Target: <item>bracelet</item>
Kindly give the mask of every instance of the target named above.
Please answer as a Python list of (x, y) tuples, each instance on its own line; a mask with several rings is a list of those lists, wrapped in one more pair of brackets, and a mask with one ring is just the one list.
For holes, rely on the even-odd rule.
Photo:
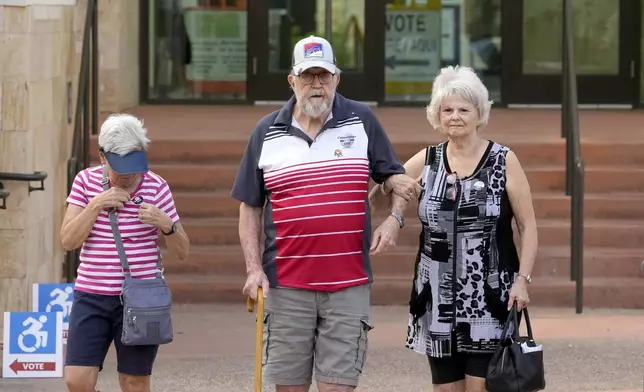
[(527, 275), (520, 273), (522, 272), (517, 272), (517, 276), (523, 278), (528, 284), (532, 282), (532, 279), (531, 274), (527, 274)]

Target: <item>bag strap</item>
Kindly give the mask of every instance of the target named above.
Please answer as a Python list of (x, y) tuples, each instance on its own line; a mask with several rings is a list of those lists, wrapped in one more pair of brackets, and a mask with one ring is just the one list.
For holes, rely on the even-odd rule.
[(433, 165), (435, 160), (436, 154), (436, 146), (432, 145), (427, 148), (426, 149), (425, 162), (425, 166), (429, 166)]
[[(116, 208), (112, 208), (108, 210), (109, 219), (115, 243), (119, 256), (120, 261), (123, 271), (124, 275), (130, 275), (129, 266), (126, 254), (123, 245), (122, 240), (118, 226), (116, 216)], [(109, 190), (109, 181), (106, 167), (104, 164), (103, 169), (103, 173), (102, 184), (104, 191)]]
[(527, 307), (525, 307), (522, 311), (525, 317), (525, 322), (527, 330), (528, 336), (531, 339), (529, 340), (534, 340), (533, 335), (530, 319)]
[[(512, 308), (504, 325), (501, 336), (501, 340), (506, 339), (510, 324), (514, 325), (513, 326), (513, 331), (512, 336), (515, 341), (518, 341), (519, 337), (520, 337), (519, 332), (518, 314), (516, 302)], [(525, 322), (529, 339), (534, 340), (532, 328), (529, 315), (527, 308), (523, 308), (522, 312), (525, 316)]]
[(502, 341), (508, 337), (508, 332), (510, 324), (513, 324), (514, 328), (513, 334), (512, 338), (518, 338), (518, 334), (517, 319), (516, 305), (515, 303), (510, 311), (505, 323), (504, 324), (502, 332), (500, 338)]
[[(108, 214), (113, 235), (123, 272), (126, 275), (131, 275), (127, 258), (118, 226), (116, 215), (116, 208), (112, 208), (108, 210)], [(156, 275), (158, 278), (162, 278), (163, 271), (162, 266), (162, 256), (159, 248), (157, 246), (158, 253)], [(103, 164), (103, 176), (101, 181), (104, 191), (109, 190), (109, 180), (106, 166)]]

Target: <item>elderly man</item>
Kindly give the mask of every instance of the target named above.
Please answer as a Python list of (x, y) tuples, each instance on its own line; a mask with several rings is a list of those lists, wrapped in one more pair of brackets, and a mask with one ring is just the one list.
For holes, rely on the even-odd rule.
[[(373, 328), (370, 318), (370, 290), (373, 279), (368, 254), (382, 252), (394, 244), (399, 230), (404, 224), (402, 215), (406, 202), (418, 192), (418, 184), (407, 176), (378, 120), (367, 106), (345, 98), (336, 92), (340, 77), (331, 45), (322, 38), (312, 36), (297, 42), (293, 55), (293, 69), (287, 80), (295, 94), (283, 107), (260, 120), (250, 138), (231, 193), (232, 197), (241, 201), (239, 230), (248, 276), (243, 292), (255, 299), (259, 285), (263, 288), (266, 301), (264, 324), (264, 380), (276, 386), (277, 392), (304, 392), (309, 390), (314, 368), (319, 392), (352, 391), (357, 385), (366, 357), (368, 331)], [(371, 237), (370, 214), (367, 195), (370, 176), (376, 183), (385, 183), (392, 191), (392, 212)], [(263, 215), (266, 240), (262, 257), (259, 242)]]

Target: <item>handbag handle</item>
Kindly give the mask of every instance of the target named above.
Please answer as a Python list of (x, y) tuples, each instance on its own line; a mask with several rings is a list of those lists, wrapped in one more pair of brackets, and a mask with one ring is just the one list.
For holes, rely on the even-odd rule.
[[(508, 338), (507, 333), (511, 322), (513, 326), (513, 331), (512, 336), (513, 340), (518, 341), (519, 337), (519, 330), (518, 315), (517, 306), (516, 301), (512, 307), (507, 319), (504, 325), (501, 336), (501, 340)], [(533, 333), (528, 310), (527, 307), (522, 309), (522, 312), (525, 316), (525, 322), (529, 339), (534, 341)]]
[[(522, 311), (525, 317), (525, 323), (527, 330), (528, 336), (530, 340), (534, 340), (532, 328), (530, 320), (529, 313), (527, 307), (525, 307)], [(517, 327), (517, 332), (518, 330), (518, 325)]]

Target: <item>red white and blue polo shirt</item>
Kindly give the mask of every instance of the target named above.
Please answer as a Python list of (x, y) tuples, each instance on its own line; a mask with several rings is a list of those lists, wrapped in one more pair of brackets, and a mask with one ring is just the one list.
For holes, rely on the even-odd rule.
[(349, 287), (373, 282), (369, 253), (371, 237), (370, 209), (368, 204), (369, 178), (381, 184), (388, 176), (405, 172), (384, 130), (371, 110), (364, 104), (347, 99), (336, 93), (331, 115), (314, 141), (306, 135), (293, 120), (294, 97), (281, 109), (261, 119), (251, 136), (237, 174), (231, 194), (233, 198), (253, 207), (264, 207), (264, 229), (266, 240), (263, 255), (263, 266), (272, 287), (285, 287), (324, 291), (336, 291)]

